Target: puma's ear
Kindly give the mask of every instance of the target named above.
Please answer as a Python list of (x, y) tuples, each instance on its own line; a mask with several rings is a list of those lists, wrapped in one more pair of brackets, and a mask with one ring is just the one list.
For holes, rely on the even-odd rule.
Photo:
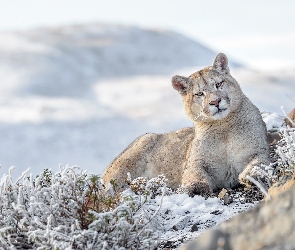
[(174, 89), (178, 91), (181, 95), (183, 95), (187, 94), (187, 92), (189, 88), (189, 79), (186, 77), (177, 75), (172, 77), (172, 85)]
[(221, 53), (219, 53), (216, 57), (213, 64), (213, 68), (219, 72), (222, 73), (228, 73), (229, 71), (228, 64), (228, 60), (225, 54)]

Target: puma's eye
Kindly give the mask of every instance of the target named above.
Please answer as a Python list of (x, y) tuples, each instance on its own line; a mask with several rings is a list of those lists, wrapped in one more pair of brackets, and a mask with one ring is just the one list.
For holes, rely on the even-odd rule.
[(224, 82), (222, 81), (218, 83), (216, 83), (216, 87), (218, 88), (222, 86)]
[(202, 92), (198, 92), (194, 95), (199, 96), (203, 96), (205, 94)]

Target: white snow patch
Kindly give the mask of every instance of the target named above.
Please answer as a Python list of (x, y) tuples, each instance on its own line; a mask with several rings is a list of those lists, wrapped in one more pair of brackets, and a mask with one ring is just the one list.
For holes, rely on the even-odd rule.
[[(218, 198), (210, 198), (206, 199), (201, 196), (190, 197), (186, 194), (175, 194), (168, 196), (164, 196), (163, 198), (161, 207), (156, 217), (152, 222), (155, 229), (161, 231), (161, 241), (171, 241), (180, 243), (183, 239), (186, 241), (199, 235), (209, 228), (216, 226), (222, 222), (231, 218), (235, 215), (239, 213), (255, 206), (257, 204), (249, 203), (244, 203), (242, 198), (236, 196), (234, 202), (228, 205), (224, 205), (222, 201)], [(161, 197), (157, 196), (155, 199), (155, 203), (146, 203), (144, 209), (148, 211), (155, 211), (161, 203)]]
[(285, 124), (285, 117), (276, 113), (263, 112), (261, 115), (262, 115), (263, 120), (265, 123), (268, 131), (276, 131), (278, 132), (281, 127)]

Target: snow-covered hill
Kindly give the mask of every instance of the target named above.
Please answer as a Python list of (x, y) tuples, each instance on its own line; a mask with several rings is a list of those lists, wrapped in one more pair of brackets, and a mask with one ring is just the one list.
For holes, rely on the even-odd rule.
[(176, 69), (210, 64), (215, 53), (199, 43), (173, 32), (162, 30), (149, 30), (125, 26), (103, 25), (89, 25), (87, 26), (71, 26), (48, 29), (41, 29), (24, 32), (1, 34), (0, 45), (0, 65), (8, 68), (15, 74), (23, 73), (26, 77), (21, 80), (23, 93), (54, 97), (91, 97), (92, 93), (91, 87), (98, 79), (122, 77), (140, 75), (170, 74)]
[[(12, 165), (16, 165), (19, 170), (31, 167), (32, 172), (38, 173), (45, 167), (57, 169), (58, 164), (78, 165), (92, 173), (99, 173), (134, 139), (141, 134), (148, 132), (166, 132), (193, 124), (184, 115), (181, 97), (171, 88), (170, 79), (175, 74), (188, 75), (203, 66), (211, 65), (216, 53), (195, 41), (176, 33), (164, 30), (153, 30), (124, 26), (94, 24), (82, 26), (71, 26), (0, 34), (0, 129), (1, 133), (0, 150), (1, 175)], [(292, 86), (295, 74), (279, 74), (273, 73), (273, 77), (244, 69), (239, 64), (232, 62), (232, 74), (241, 84), (242, 88), (258, 107), (264, 111), (280, 112), (280, 106), (284, 105), (288, 111), (294, 104), (285, 94), (292, 96)]]

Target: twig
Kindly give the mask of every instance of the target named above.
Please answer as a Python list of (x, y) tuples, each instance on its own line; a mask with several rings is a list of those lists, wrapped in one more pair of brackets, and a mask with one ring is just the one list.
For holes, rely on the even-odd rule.
[(162, 206), (163, 199), (166, 192), (166, 187), (165, 185), (162, 189), (162, 193), (160, 205), (159, 206), (153, 215), (149, 220), (143, 227), (139, 233), (138, 233), (137, 237), (142, 233), (144, 229), (154, 218), (158, 213)]
[(271, 198), (265, 189), (261, 184), (261, 183), (256, 180), (252, 177), (248, 175), (247, 174), (246, 179), (247, 179), (257, 186), (266, 197), (268, 201), (269, 200), (271, 199)]
[(294, 104), (295, 102), (291, 97), (286, 94), (285, 94)]
[(22, 179), (24, 180), (26, 177), (26, 176), (28, 173), (30, 169), (29, 167), (27, 170), (23, 171), (21, 176), (14, 182), (17, 183)]

